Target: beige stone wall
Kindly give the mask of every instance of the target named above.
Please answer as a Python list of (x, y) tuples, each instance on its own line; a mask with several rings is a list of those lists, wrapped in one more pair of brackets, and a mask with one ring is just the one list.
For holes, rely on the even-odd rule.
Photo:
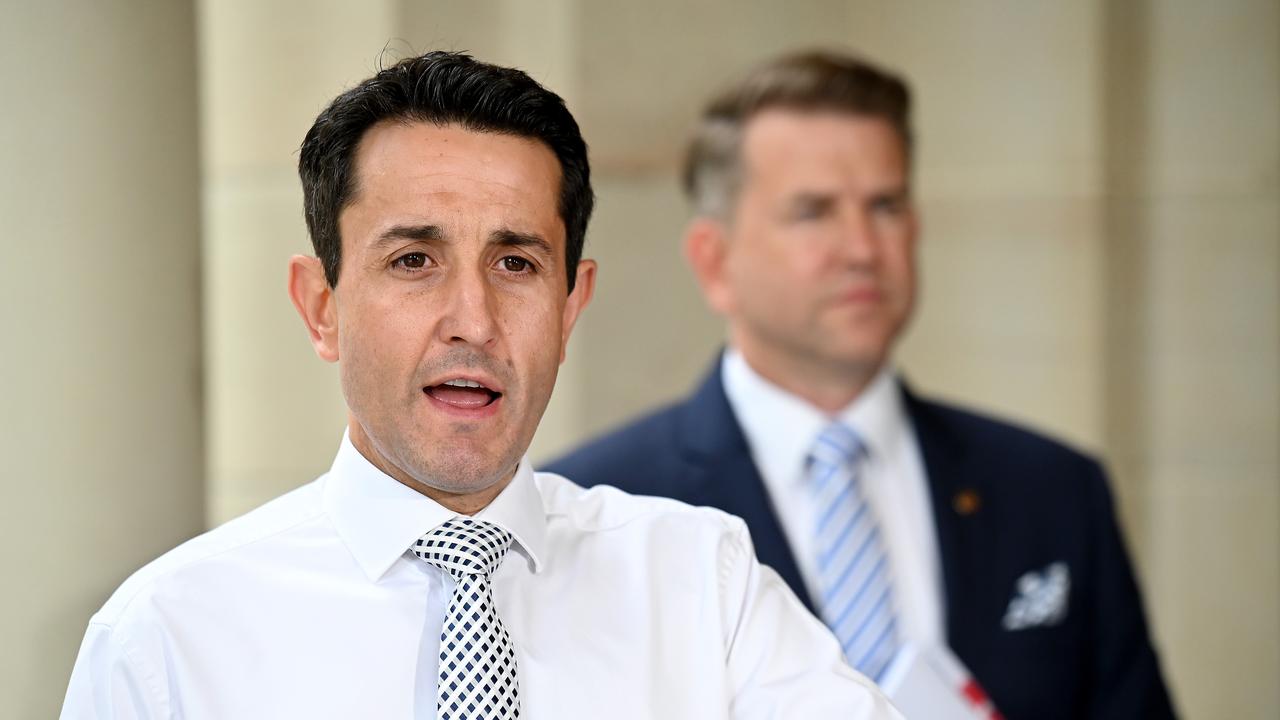
[(1280, 5), (1265, 2), (1206, 4), (1184, 1), (1119, 5), (1108, 10), (1108, 108), (1107, 317), (1105, 447), (1117, 473), (1125, 518), (1144, 570), (1152, 615), (1166, 654), (1166, 667), (1189, 718), (1275, 717), (1280, 711), (1280, 443)]
[(855, 24), (852, 42), (869, 54), (903, 70), (911, 79), (918, 103), (918, 194), (922, 216), (922, 303), (898, 357), (909, 378), (923, 390), (1046, 428), (1079, 445), (1098, 450), (1102, 443), (1102, 326), (1104, 242), (1101, 223), (1105, 197), (1102, 131), (1102, 23), (1095, 3), (980, 3), (971, 5), (936, 2), (912, 4), (912, 10), (872, 15)]
[(286, 292), (286, 265), (291, 254), (312, 252), (302, 215), (302, 195), (296, 169), (298, 147), (317, 114), (337, 93), (375, 71), (381, 50), (395, 34), (393, 3), (227, 0), (198, 2), (202, 123), (203, 268), (208, 440), (208, 524), (215, 525), (311, 479), (328, 468), (347, 419), (335, 367), (317, 360)]
[[(60, 1), (6, 13), (0, 32), (4, 88), (35, 98), (0, 113), (0, 200), (12, 263), (0, 264), (3, 375), (14, 412), (2, 435), (9, 458), (2, 542), (33, 544), (13, 577), (48, 590), (2, 601), (9, 647), (0, 654), (0, 717), (48, 716), (58, 701), (85, 618), (129, 569), (205, 523), (218, 523), (312, 478), (328, 465), (345, 420), (335, 369), (315, 359), (284, 292), (285, 261), (308, 247), (294, 165), (301, 136), (324, 103), (389, 57), (444, 46), (524, 68), (567, 97), (591, 144), (599, 203), (587, 250), (602, 263), (597, 299), (583, 321), (531, 455), (543, 459), (646, 408), (682, 396), (703, 372), (722, 337), (721, 323), (706, 311), (677, 250), (686, 214), (674, 173), (687, 131), (704, 97), (752, 63), (784, 49), (817, 44), (854, 47), (905, 72), (918, 92), (917, 188), (924, 219), (924, 301), (898, 357), (914, 385), (1046, 429), (1107, 458), (1176, 701), (1188, 718), (1271, 718), (1280, 713), (1280, 386), (1280, 19), (1275, 0), (1086, 2), (810, 0), (801, 2), (562, 0), (378, 0), (374, 2), (207, 0), (187, 6)], [(83, 526), (99, 531), (102, 560), (67, 578), (60, 539)], [(75, 91), (99, 93), (90, 113)], [(197, 91), (201, 142), (194, 135)]]
[(5, 580), (0, 598), (0, 712), (2, 718), (56, 718), (74, 658), (89, 617), (124, 578), (140, 565), (203, 528), (198, 174), (194, 17), (184, 3), (50, 0), (38, 3), (6, 4), (0, 24), (0, 376), (4, 402), (0, 431), (0, 552)]

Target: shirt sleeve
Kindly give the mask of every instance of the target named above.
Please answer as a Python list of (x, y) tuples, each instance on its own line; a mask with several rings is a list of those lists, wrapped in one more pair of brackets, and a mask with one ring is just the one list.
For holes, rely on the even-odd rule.
[(169, 717), (161, 687), (159, 676), (142, 669), (136, 656), (113, 633), (112, 626), (96, 623), (90, 623), (73, 669), (60, 717), (64, 720), (156, 720)]
[(731, 716), (734, 720), (757, 720), (798, 717), (838, 717), (853, 720), (902, 720), (901, 715), (874, 684), (848, 666), (833, 634), (807, 610), (773, 570), (758, 563), (745, 524), (734, 518), (733, 529), (721, 544), (720, 581), (724, 607), (727, 659), (731, 695)]

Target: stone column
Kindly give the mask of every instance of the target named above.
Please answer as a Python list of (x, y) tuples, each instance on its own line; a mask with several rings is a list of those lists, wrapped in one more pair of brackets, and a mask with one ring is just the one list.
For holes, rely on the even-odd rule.
[(0, 211), (3, 254), (0, 264), (0, 378), (4, 388), (5, 419), (0, 437), (0, 487), (0, 538), (8, 581), (0, 598), (0, 718), (56, 717), (87, 620), (129, 572), (201, 529), (203, 525), (195, 31), (192, 6), (184, 2), (53, 0), (8, 6), (0, 29)]
[(375, 72), (382, 50), (394, 37), (394, 2), (207, 0), (198, 3), (203, 173), (206, 390), (208, 401), (208, 518), (211, 525), (224, 521), (310, 480), (329, 467), (347, 418), (335, 367), (317, 359), (286, 292), (286, 265), (291, 254), (312, 252), (302, 215), (302, 192), (295, 167), (302, 138), (322, 108), (342, 90)]
[(921, 296), (917, 315), (898, 356), (907, 376), (926, 391), (1045, 431), (1095, 453), (1101, 450), (1104, 244), (1102, 226), (1105, 197), (1101, 128), (1102, 96), (1100, 15), (1097, 3), (975, 3), (925, 2), (881, 12), (874, 3), (862, 3), (851, 33), (855, 47), (903, 71), (912, 84), (917, 115), (916, 191), (921, 213)]
[(1164, 666), (1186, 717), (1273, 718), (1280, 710), (1280, 520), (1280, 62), (1280, 5), (1264, 0), (1206, 4), (1188, 0), (1109, 4), (1107, 139), (1112, 198), (1108, 214), (1107, 445), (1116, 469), (1129, 528), (1144, 564), (1148, 604), (1163, 651)]

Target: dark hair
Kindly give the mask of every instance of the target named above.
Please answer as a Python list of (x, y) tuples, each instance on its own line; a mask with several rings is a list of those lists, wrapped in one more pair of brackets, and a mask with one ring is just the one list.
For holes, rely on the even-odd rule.
[(586, 146), (577, 124), (560, 97), (537, 83), (524, 72), (480, 62), (463, 53), (437, 51), (400, 61), (338, 96), (317, 118), (301, 145), (299, 171), (303, 187), (305, 218), (316, 254), (321, 260), (329, 286), (336, 286), (342, 257), (338, 218), (355, 191), (354, 154), (368, 128), (385, 120), (459, 125), (469, 130), (507, 134), (538, 140), (554, 151), (562, 170), (558, 211), (565, 226), (568, 288), (572, 291), (594, 202)]
[(781, 57), (758, 67), (712, 100), (703, 113), (687, 152), (683, 169), (683, 187), (699, 213), (720, 214), (726, 212), (740, 185), (740, 148), (743, 129), (751, 118), (764, 110), (778, 108), (806, 111), (833, 111), (884, 119), (898, 132), (908, 158), (911, 152), (910, 90), (902, 79), (868, 62), (846, 54), (830, 51), (808, 51)]

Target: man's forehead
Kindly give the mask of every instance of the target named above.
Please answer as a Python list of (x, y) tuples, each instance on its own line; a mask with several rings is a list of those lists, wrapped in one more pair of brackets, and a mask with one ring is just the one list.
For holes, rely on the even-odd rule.
[(892, 124), (882, 117), (835, 110), (817, 110), (782, 108), (770, 108), (756, 114), (745, 124), (740, 154), (744, 180), (779, 179), (782, 174), (810, 175), (836, 171), (853, 163), (864, 169), (875, 169), (877, 176), (894, 175), (905, 182), (908, 171), (902, 139)]
[(750, 117), (743, 126), (743, 149), (760, 144), (759, 140), (764, 139), (800, 146), (806, 143), (821, 143), (825, 138), (816, 137), (817, 133), (832, 136), (852, 136), (857, 135), (880, 144), (889, 145), (900, 152), (904, 149), (902, 138), (893, 124), (887, 119), (878, 115), (823, 108), (807, 108), (775, 107), (761, 110)]
[(503, 210), (526, 221), (562, 224), (559, 211), (561, 168), (555, 155), (542, 141), (506, 133), (477, 131), (455, 124), (438, 124), (425, 122), (383, 121), (367, 130), (355, 152), (351, 176), (351, 192), (338, 220), (344, 225), (352, 213), (364, 215), (393, 212), (404, 217), (380, 219), (379, 225), (440, 223), (442, 219), (430, 215), (451, 201), (474, 212)]
[[(354, 180), (360, 181), (395, 172), (413, 174), (441, 174), (456, 173), (462, 163), (472, 172), (482, 169), (496, 180), (503, 180), (505, 175), (522, 175), (510, 179), (513, 185), (527, 181), (530, 173), (558, 187), (561, 171), (559, 161), (552, 150), (541, 140), (509, 133), (472, 129), (456, 123), (437, 123), (407, 120), (384, 120), (370, 127), (362, 136), (354, 154), (353, 169)], [(521, 163), (503, 163), (514, 154), (520, 155)]]

